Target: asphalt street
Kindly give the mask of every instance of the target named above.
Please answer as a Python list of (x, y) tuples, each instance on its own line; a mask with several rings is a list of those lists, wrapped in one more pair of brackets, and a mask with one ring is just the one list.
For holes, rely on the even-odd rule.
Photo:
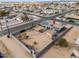
[[(13, 25), (16, 27), (10, 28), (12, 27), (8, 27), (11, 34), (12, 32), (12, 34), (20, 32), (21, 30), (30, 28), (32, 25), (32, 23), (36, 23), (36, 24), (46, 20), (50, 20), (54, 19), (59, 16), (62, 15), (63, 15), (70, 12), (74, 11), (75, 10), (72, 10), (65, 12), (52, 16), (48, 17), (44, 17), (39, 15), (34, 15), (40, 17), (42, 19), (38, 20), (34, 20), (30, 21), (27, 22), (27, 21), (20, 24), (20, 26), (18, 23), (18, 26)], [(79, 24), (68, 22), (61, 20), (56, 19), (56, 21), (65, 23), (74, 25), (79, 26)], [(0, 31), (0, 35), (4, 35), (9, 33), (8, 32), (7, 28), (4, 30)], [(30, 14), (33, 15), (35, 14)], [(3, 27), (3, 29), (4, 29), (4, 28)]]

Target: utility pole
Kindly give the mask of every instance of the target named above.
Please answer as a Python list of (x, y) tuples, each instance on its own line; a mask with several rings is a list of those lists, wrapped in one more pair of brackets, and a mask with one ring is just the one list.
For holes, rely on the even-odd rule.
[(8, 21), (5, 17), (5, 19), (6, 23), (5, 21), (8, 33), (8, 36), (6, 37), (10, 38), (10, 32), (7, 22), (8, 24)]
[[(1, 27), (1, 33), (2, 31), (2, 24), (0, 20), (0, 27), (1, 25), (0, 29)], [(3, 35), (3, 34), (2, 33), (2, 35)]]

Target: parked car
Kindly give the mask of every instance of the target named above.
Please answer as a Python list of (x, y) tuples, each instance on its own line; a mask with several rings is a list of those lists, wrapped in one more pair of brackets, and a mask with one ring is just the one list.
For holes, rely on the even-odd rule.
[(58, 34), (59, 33), (65, 30), (67, 28), (63, 26), (63, 27), (60, 28), (55, 30)]

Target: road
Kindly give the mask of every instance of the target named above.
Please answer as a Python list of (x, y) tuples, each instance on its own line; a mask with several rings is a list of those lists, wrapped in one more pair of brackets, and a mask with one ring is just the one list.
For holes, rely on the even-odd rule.
[(53, 17), (54, 18), (58, 16), (63, 15), (69, 12), (74, 11), (76, 10), (68, 10), (70, 11), (61, 12), (63, 13), (56, 14), (52, 16), (46, 16), (48, 17), (39, 15), (29, 12), (22, 11), (18, 11), (19, 13), (23, 13), (29, 15), (33, 15), (43, 18), (49, 18)]
[[(13, 33), (18, 33), (20, 31), (24, 29), (26, 29), (31, 28), (29, 27), (33, 24), (31, 23), (39, 23), (43, 21), (48, 20), (54, 19), (58, 16), (63, 15), (70, 12), (75, 11), (73, 10), (69, 10), (71, 11), (67, 11), (53, 16), (48, 17), (44, 17), (39, 15), (35, 15), (41, 18), (40, 20), (34, 20), (26, 22), (24, 22), (16, 27), (11, 28), (10, 26), (9, 29), (10, 33), (15, 34)], [(6, 29), (1, 31), (0, 34), (0, 35), (4, 34), (3, 35), (8, 33), (7, 27)], [(60, 20), (56, 20), (58, 19), (55, 20), (61, 22), (74, 25), (73, 23), (68, 22)], [(78, 26), (79, 26), (79, 24), (74, 24)], [(32, 15), (34, 15), (33, 13)], [(16, 26), (15, 24), (14, 26)], [(3, 27), (3, 29), (4, 29), (4, 28)]]
[(56, 21), (69, 24), (77, 26), (79, 26), (79, 24), (77, 23), (73, 23), (61, 20), (55, 18), (58, 17), (56, 16), (65, 15), (67, 13), (71, 12), (76, 10), (77, 9), (68, 11), (55, 15), (47, 17), (42, 16), (33, 14), (31, 13), (27, 13), (27, 12), (24, 14), (28, 14), (37, 16), (41, 18), (38, 22), (38, 23), (42, 21), (55, 19)]
[[(42, 19), (40, 20), (35, 21), (33, 20), (34, 21), (25, 22), (18, 24), (17, 24), (13, 26), (8, 26), (10, 33), (15, 34), (13, 33), (17, 33), (24, 29), (27, 29), (31, 27), (33, 23), (39, 23), (43, 21), (46, 21)], [(0, 32), (0, 35), (4, 35), (9, 33), (8, 32), (7, 27), (3, 28), (2, 29)]]
[(47, 17), (42, 16), (33, 14), (31, 13), (25, 13), (27, 14), (34, 15), (39, 17), (42, 18), (39, 22), (46, 20), (50, 20), (55, 19), (56, 21), (64, 23), (73, 25), (78, 26), (79, 26), (79, 24), (78, 23), (74, 23), (61, 20), (55, 18), (61, 15), (65, 15), (67, 13), (77, 10), (77, 9), (74, 10), (67, 11), (56, 15), (55, 15)]

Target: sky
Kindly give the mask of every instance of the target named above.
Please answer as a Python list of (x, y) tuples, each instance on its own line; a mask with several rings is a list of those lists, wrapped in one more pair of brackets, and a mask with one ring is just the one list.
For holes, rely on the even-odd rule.
[(52, 1), (50, 0), (0, 0), (1, 1), (27, 1), (25, 2), (34, 1)]
[(22, 1), (31, 2), (42, 1), (79, 1), (79, 0), (0, 0), (1, 1)]

